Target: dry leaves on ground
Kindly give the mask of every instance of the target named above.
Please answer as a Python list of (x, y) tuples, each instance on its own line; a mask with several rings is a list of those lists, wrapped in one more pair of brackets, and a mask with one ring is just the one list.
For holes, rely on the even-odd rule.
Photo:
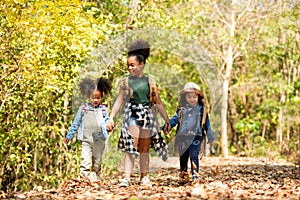
[(173, 199), (256, 199), (300, 199), (300, 167), (284, 161), (276, 161), (268, 162), (263, 159), (230, 157), (226, 158), (207, 157), (200, 161), (201, 169), (199, 174), (201, 180), (194, 182), (189, 182), (183, 185), (178, 183), (179, 166), (178, 162), (178, 158), (171, 158), (166, 162), (159, 161), (158, 158), (151, 158), (151, 171), (149, 175), (153, 185), (152, 187), (144, 187), (139, 184), (139, 177), (137, 172), (132, 176), (132, 185), (126, 188), (120, 188), (117, 183), (122, 177), (122, 173), (118, 172), (114, 173), (109, 176), (103, 176), (99, 182), (91, 182), (88, 180), (80, 180), (74, 179), (65, 181), (58, 189), (52, 190), (43, 190), (39, 189), (23, 193), (7, 194), (1, 194), (2, 197), (13, 199), (54, 199), (58, 200), (63, 199), (154, 199), (158, 200)]

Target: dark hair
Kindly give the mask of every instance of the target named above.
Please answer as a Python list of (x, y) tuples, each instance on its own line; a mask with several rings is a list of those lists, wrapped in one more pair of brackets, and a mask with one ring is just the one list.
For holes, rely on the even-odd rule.
[(102, 94), (106, 94), (106, 95), (110, 93), (112, 88), (111, 83), (111, 81), (107, 79), (100, 77), (102, 78), (97, 79), (97, 88), (100, 92), (103, 97), (104, 95)]
[(82, 95), (85, 97), (89, 97), (91, 95), (91, 91), (95, 90), (96, 88), (97, 90), (94, 80), (93, 80), (89, 78), (85, 78), (83, 79), (82, 79), (79, 85), (80, 90)]
[(140, 62), (144, 62), (145, 65), (146, 63), (146, 61), (150, 54), (150, 47), (148, 42), (144, 40), (140, 39), (133, 42), (129, 45), (128, 52), (128, 57), (132, 56), (136, 56), (138, 61)]
[(98, 90), (101, 94), (102, 97), (104, 93), (105, 94), (109, 94), (111, 90), (111, 82), (107, 79), (100, 77), (102, 78), (98, 78), (96, 82), (90, 78), (85, 78), (80, 82), (79, 86), (81, 93), (84, 97), (89, 97), (94, 90)]
[[(187, 106), (188, 102), (187, 104), (186, 98), (186, 94), (188, 93), (184, 93), (181, 95), (180, 96), (179, 106), (183, 107)], [(198, 104), (203, 105), (204, 105), (202, 101), (202, 99), (205, 97), (202, 97), (202, 96), (198, 94)]]

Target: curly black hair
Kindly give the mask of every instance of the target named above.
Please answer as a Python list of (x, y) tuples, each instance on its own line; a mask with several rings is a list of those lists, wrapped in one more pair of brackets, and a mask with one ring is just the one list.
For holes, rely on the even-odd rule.
[(85, 97), (89, 97), (91, 94), (91, 92), (95, 90), (96, 88), (97, 90), (96, 86), (95, 81), (89, 78), (85, 78), (83, 79), (82, 79), (79, 85), (80, 90), (82, 95)]
[(112, 82), (108, 79), (104, 78), (100, 77), (102, 78), (97, 79), (97, 88), (100, 92), (103, 97), (104, 93), (106, 95), (110, 93), (112, 88), (111, 83)]
[(80, 90), (82, 95), (85, 97), (90, 97), (91, 93), (96, 90), (98, 90), (101, 94), (102, 97), (105, 94), (109, 94), (112, 88), (110, 80), (106, 79), (101, 77), (102, 78), (98, 78), (96, 82), (90, 78), (86, 78), (82, 79), (79, 85)]
[(138, 61), (140, 62), (144, 62), (146, 65), (146, 61), (150, 54), (150, 46), (148, 42), (144, 40), (140, 39), (131, 43), (129, 46), (127, 56), (128, 54), (128, 57), (132, 56), (136, 56)]

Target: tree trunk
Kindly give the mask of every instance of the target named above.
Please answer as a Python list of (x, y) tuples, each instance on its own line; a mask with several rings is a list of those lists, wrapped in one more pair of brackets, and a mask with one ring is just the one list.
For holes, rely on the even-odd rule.
[[(229, 27), (230, 29), (230, 33), (229, 44), (226, 55), (226, 60), (225, 75), (223, 79), (223, 95), (221, 112), (222, 122), (222, 135), (221, 139), (222, 145), (222, 153), (223, 157), (228, 157), (229, 153), (228, 148), (228, 142), (227, 125), (227, 121), (228, 101), (228, 96), (229, 86), (230, 76), (233, 64), (233, 54), (232, 39), (234, 38), (235, 32), (236, 21), (235, 20), (235, 13), (236, 12), (232, 11), (231, 16), (231, 23)], [(232, 3), (234, 6), (234, 1)]]
[(277, 142), (279, 143), (279, 147), (281, 151), (282, 144), (282, 140), (283, 126), (283, 112), (282, 105), (280, 105), (280, 107), (278, 115), (278, 119), (277, 134)]
[(227, 113), (228, 104), (227, 106), (228, 99), (228, 93), (229, 81), (230, 80), (227, 79), (223, 80), (223, 95), (221, 111), (222, 125), (221, 141), (222, 153), (223, 157), (228, 157), (229, 154), (228, 149), (228, 144), (227, 127)]
[(136, 16), (138, 12), (138, 10), (139, 0), (131, 0), (129, 5), (130, 11), (129, 15), (128, 16), (126, 21), (126, 25), (129, 29), (130, 27), (134, 22), (134, 19)]

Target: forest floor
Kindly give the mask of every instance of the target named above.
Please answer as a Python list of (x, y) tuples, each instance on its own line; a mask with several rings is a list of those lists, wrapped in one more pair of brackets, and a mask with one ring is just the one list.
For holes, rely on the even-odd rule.
[(298, 166), (283, 160), (271, 160), (263, 158), (255, 158), (231, 157), (227, 158), (213, 157), (205, 157), (200, 162), (201, 169), (199, 174), (202, 180), (194, 182), (191, 181), (183, 185), (178, 184), (179, 165), (178, 158), (172, 157), (165, 162), (154, 156), (150, 161), (150, 171), (149, 176), (153, 185), (152, 187), (144, 187), (139, 184), (139, 177), (136, 165), (132, 180), (132, 185), (126, 188), (120, 188), (118, 185), (119, 179), (122, 178), (122, 171), (103, 176), (99, 182), (90, 182), (87, 180), (74, 179), (65, 181), (58, 189), (44, 190), (38, 188), (32, 191), (21, 193), (16, 193), (8, 195), (2, 194), (2, 197), (8, 199), (30, 199), (34, 200), (41, 199), (53, 199), (57, 200), (68, 199), (80, 199), (84, 200), (101, 199), (127, 199), (131, 200), (142, 199), (152, 199), (157, 200), (178, 199), (291, 199), (300, 200), (300, 169), (298, 164)]

